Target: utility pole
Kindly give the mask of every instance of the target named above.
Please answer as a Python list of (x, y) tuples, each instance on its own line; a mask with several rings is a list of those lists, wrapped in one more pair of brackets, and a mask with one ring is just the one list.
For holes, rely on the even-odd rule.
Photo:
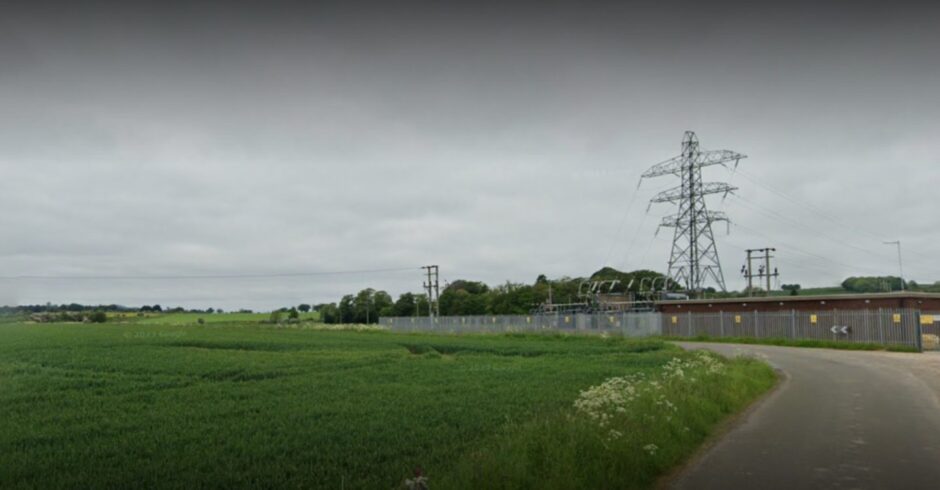
[(770, 257), (771, 259), (770, 251), (775, 251), (775, 249), (765, 249), (765, 256), (764, 254), (765, 262), (765, 268), (764, 268), (766, 275), (766, 290), (769, 297), (771, 289), (771, 277), (777, 275), (776, 269), (773, 275), (770, 272)]
[(700, 294), (706, 281), (711, 280), (723, 291), (727, 291), (712, 230), (712, 223), (719, 221), (730, 222), (725, 213), (708, 211), (705, 204), (705, 196), (712, 194), (722, 194), (726, 196), (738, 189), (726, 183), (702, 181), (702, 167), (717, 165), (728, 167), (728, 163), (733, 162), (735, 167), (745, 155), (728, 150), (705, 151), (700, 149), (698, 139), (693, 131), (685, 131), (680, 155), (655, 165), (641, 175), (641, 179), (670, 175), (680, 178), (680, 186), (658, 193), (649, 203), (677, 203), (678, 213), (662, 218), (659, 228), (666, 227), (675, 229), (667, 276), (676, 283), (682, 284), (692, 297)]
[(902, 293), (905, 289), (905, 286), (903, 276), (903, 270), (901, 250), (901, 243), (899, 239), (895, 241), (890, 241), (884, 242), (884, 244), (893, 245), (897, 246), (898, 259), (899, 265), (899, 270), (901, 286)]
[(742, 267), (742, 275), (746, 276), (747, 282), (747, 289), (749, 298), (752, 294), (753, 290), (753, 285), (752, 280), (753, 276), (752, 269), (752, 250), (746, 250), (747, 256), (746, 265)]
[[(742, 274), (746, 277), (748, 285), (748, 296), (753, 296), (753, 278), (758, 278), (758, 286), (762, 279), (766, 277), (766, 292), (769, 296), (771, 289), (771, 278), (775, 278), (779, 276), (778, 268), (774, 268), (771, 273), (770, 259), (774, 257), (770, 254), (777, 250), (769, 247), (761, 249), (747, 249), (747, 262), (745, 266), (742, 266)], [(753, 272), (752, 263), (753, 259), (759, 260), (763, 259), (765, 263), (758, 267), (757, 275)], [(762, 255), (755, 255), (758, 253)]]
[(423, 284), (424, 287), (427, 292), (428, 302), (428, 316), (433, 319), (436, 316), (440, 317), (439, 302), (439, 267), (436, 265), (429, 265), (420, 267), (427, 270), (427, 282)]
[(439, 267), (436, 265), (434, 265), (434, 279), (435, 301), (435, 312), (437, 317), (440, 317), (440, 306), (439, 301), (440, 297), (439, 282)]

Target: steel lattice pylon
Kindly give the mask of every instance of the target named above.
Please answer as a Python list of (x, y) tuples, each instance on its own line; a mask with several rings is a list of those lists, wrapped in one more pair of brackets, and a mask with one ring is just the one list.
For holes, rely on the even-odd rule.
[(726, 166), (731, 161), (736, 167), (740, 159), (747, 158), (742, 154), (727, 150), (704, 151), (700, 149), (698, 139), (693, 131), (686, 131), (682, 143), (682, 151), (680, 155), (655, 165), (641, 175), (641, 179), (670, 175), (680, 177), (682, 185), (659, 193), (651, 199), (650, 204), (669, 202), (678, 204), (678, 213), (663, 218), (660, 227), (670, 227), (675, 229), (667, 276), (683, 286), (692, 294), (700, 292), (707, 281), (712, 280), (722, 291), (726, 289), (711, 224), (718, 221), (730, 222), (724, 213), (707, 211), (704, 197), (710, 194), (728, 194), (738, 189), (726, 183), (702, 182), (702, 167), (714, 165)]

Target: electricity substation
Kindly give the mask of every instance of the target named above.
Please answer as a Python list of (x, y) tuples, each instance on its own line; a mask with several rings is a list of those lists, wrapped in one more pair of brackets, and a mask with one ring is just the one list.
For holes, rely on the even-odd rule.
[[(815, 295), (774, 294), (774, 282), (781, 274), (773, 262), (777, 247), (748, 248), (740, 272), (747, 284), (744, 294), (728, 294), (712, 224), (724, 222), (730, 229), (731, 219), (726, 213), (708, 209), (707, 196), (732, 196), (738, 188), (725, 182), (703, 180), (703, 169), (716, 166), (735, 171), (745, 154), (730, 150), (703, 150), (694, 131), (685, 131), (679, 155), (654, 165), (641, 174), (640, 182), (666, 176), (678, 179), (678, 185), (653, 195), (646, 210), (656, 204), (672, 204), (676, 211), (662, 218), (656, 229), (672, 229), (673, 235), (665, 274), (631, 280), (625, 285), (618, 279), (585, 280), (579, 285), (576, 297), (563, 302), (554, 301), (550, 289), (547, 301), (534, 305), (527, 315), (491, 315), (439, 316), (438, 266), (425, 266), (424, 288), (429, 298), (427, 316), (381, 318), (381, 324), (396, 330), (463, 332), (552, 332), (597, 333), (622, 336), (737, 337), (826, 340), (906, 346), (917, 350), (940, 348), (940, 294), (906, 291), (902, 291), (879, 293)], [(900, 263), (900, 242), (888, 242), (898, 246)]]

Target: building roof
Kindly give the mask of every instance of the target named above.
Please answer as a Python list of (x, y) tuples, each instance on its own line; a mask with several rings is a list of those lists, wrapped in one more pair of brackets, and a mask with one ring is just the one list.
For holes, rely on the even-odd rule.
[(796, 295), (749, 297), (723, 298), (694, 299), (684, 300), (670, 300), (656, 301), (657, 305), (711, 304), (739, 303), (744, 302), (756, 303), (769, 302), (816, 301), (860, 300), (869, 299), (889, 299), (900, 298), (923, 299), (935, 299), (940, 300), (940, 293), (934, 293), (903, 291), (886, 293), (867, 293), (845, 294), (813, 295)]

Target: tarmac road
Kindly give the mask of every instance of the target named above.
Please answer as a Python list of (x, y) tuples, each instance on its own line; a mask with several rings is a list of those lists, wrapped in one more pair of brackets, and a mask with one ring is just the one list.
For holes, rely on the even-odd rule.
[(743, 352), (757, 353), (786, 375), (777, 390), (758, 404), (710, 448), (706, 450), (666, 485), (673, 488), (694, 489), (802, 489), (815, 488), (940, 489), (940, 352), (917, 354), (697, 343), (679, 343), (686, 349), (704, 348), (728, 355)]

